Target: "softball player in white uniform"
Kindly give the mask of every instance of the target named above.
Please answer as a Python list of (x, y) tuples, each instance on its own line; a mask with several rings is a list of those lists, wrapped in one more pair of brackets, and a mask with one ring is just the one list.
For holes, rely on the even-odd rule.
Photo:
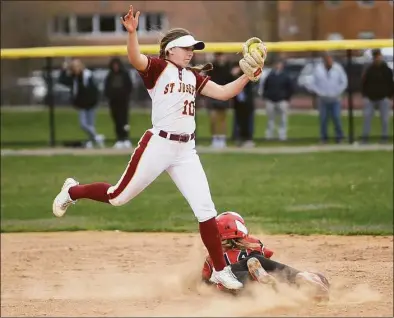
[[(82, 198), (108, 203), (114, 206), (124, 205), (140, 193), (163, 172), (167, 171), (178, 188), (190, 205), (199, 223), (201, 238), (213, 261), (215, 269), (211, 278), (212, 282), (220, 284), (229, 289), (240, 289), (243, 285), (236, 278), (224, 261), (223, 252), (215, 218), (217, 214), (210, 192), (208, 182), (195, 148), (195, 97), (197, 93), (221, 100), (227, 100), (240, 93), (249, 80), (257, 81), (260, 76), (264, 61), (261, 55), (254, 57), (246, 53), (239, 63), (245, 74), (236, 80), (224, 86), (220, 86), (209, 80), (209, 76), (201, 76), (198, 71), (209, 69), (209, 65), (202, 68), (190, 68), (188, 65), (193, 55), (193, 50), (203, 50), (206, 44), (196, 40), (186, 29), (172, 29), (162, 39), (160, 45), (160, 57), (148, 57), (140, 53), (136, 29), (138, 25), (139, 11), (134, 17), (132, 5), (122, 22), (128, 32), (128, 57), (130, 62), (140, 74), (152, 100), (152, 128), (146, 131), (140, 140), (122, 176), (115, 185), (101, 182), (81, 185), (74, 179), (68, 178), (53, 203), (53, 213), (59, 217), (63, 216), (69, 206)], [(260, 40), (253, 38), (247, 45), (256, 42), (264, 48)]]

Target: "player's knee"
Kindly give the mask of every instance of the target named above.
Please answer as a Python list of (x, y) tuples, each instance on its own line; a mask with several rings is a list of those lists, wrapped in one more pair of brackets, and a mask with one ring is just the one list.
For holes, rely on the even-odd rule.
[(114, 206), (121, 206), (127, 203), (129, 200), (121, 193), (115, 196), (114, 195), (114, 187), (110, 187), (112, 188), (109, 188), (107, 193), (109, 197), (109, 203)]
[(130, 182), (129, 185), (123, 189), (119, 189), (119, 186), (113, 186), (108, 189), (107, 194), (109, 195), (110, 199), (109, 201), (111, 205), (117, 206), (121, 206), (126, 204), (134, 198), (141, 192), (143, 188), (130, 185)]
[(126, 204), (133, 199), (136, 195), (135, 193), (126, 191), (121, 192), (121, 193), (114, 196), (114, 192), (111, 192), (111, 187), (108, 192), (109, 198), (110, 196), (109, 202), (111, 205), (116, 206), (122, 206)]
[(116, 206), (121, 206), (127, 203), (126, 201), (119, 198), (112, 198), (114, 199), (110, 199), (109, 202), (111, 205)]

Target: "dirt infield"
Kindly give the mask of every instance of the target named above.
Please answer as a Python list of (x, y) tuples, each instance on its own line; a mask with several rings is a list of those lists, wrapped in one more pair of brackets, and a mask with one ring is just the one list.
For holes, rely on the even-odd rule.
[(312, 304), (299, 292), (283, 285), (283, 294), (275, 294), (272, 290), (258, 286), (250, 287), (250, 295), (236, 298), (220, 293), (201, 284), (198, 280), (204, 255), (204, 251), (199, 236), (195, 234), (162, 234), (107, 232), (85, 232), (67, 233), (1, 234), (1, 316), (197, 316), (371, 316), (393, 316), (393, 237), (283, 236), (260, 236), (267, 245), (275, 251), (274, 258), (300, 269), (314, 269), (326, 273), (332, 285), (332, 295), (328, 304)]

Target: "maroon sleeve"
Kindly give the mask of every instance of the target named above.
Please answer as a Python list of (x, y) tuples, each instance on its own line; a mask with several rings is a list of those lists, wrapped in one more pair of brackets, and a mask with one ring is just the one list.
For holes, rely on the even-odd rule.
[(199, 94), (204, 87), (208, 81), (209, 79), (210, 81), (210, 76), (202, 75), (196, 71), (193, 71), (194, 74), (196, 78), (196, 90)]
[(157, 80), (160, 76), (166, 67), (167, 66), (167, 62), (163, 59), (148, 56), (148, 63), (147, 67), (144, 71), (140, 71), (138, 72), (143, 80), (144, 84), (147, 89), (152, 89), (155, 85)]

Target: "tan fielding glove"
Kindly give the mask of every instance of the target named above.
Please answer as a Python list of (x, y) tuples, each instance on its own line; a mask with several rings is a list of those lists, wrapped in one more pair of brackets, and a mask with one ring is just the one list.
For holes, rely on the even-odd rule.
[(242, 52), (244, 58), (248, 57), (249, 58), (253, 58), (257, 64), (263, 67), (265, 59), (266, 59), (267, 55), (267, 49), (263, 42), (258, 38), (254, 37), (249, 39), (243, 44), (243, 48)]
[(257, 82), (261, 76), (262, 70), (267, 54), (267, 50), (265, 45), (259, 38), (253, 37), (246, 41), (243, 45), (243, 59), (240, 60), (239, 63), (240, 66), (245, 75), (252, 81)]
[(239, 61), (239, 65), (244, 74), (248, 77), (250, 81), (256, 82), (260, 79), (262, 72), (262, 68), (254, 64), (254, 66), (248, 63), (248, 61), (244, 58)]

